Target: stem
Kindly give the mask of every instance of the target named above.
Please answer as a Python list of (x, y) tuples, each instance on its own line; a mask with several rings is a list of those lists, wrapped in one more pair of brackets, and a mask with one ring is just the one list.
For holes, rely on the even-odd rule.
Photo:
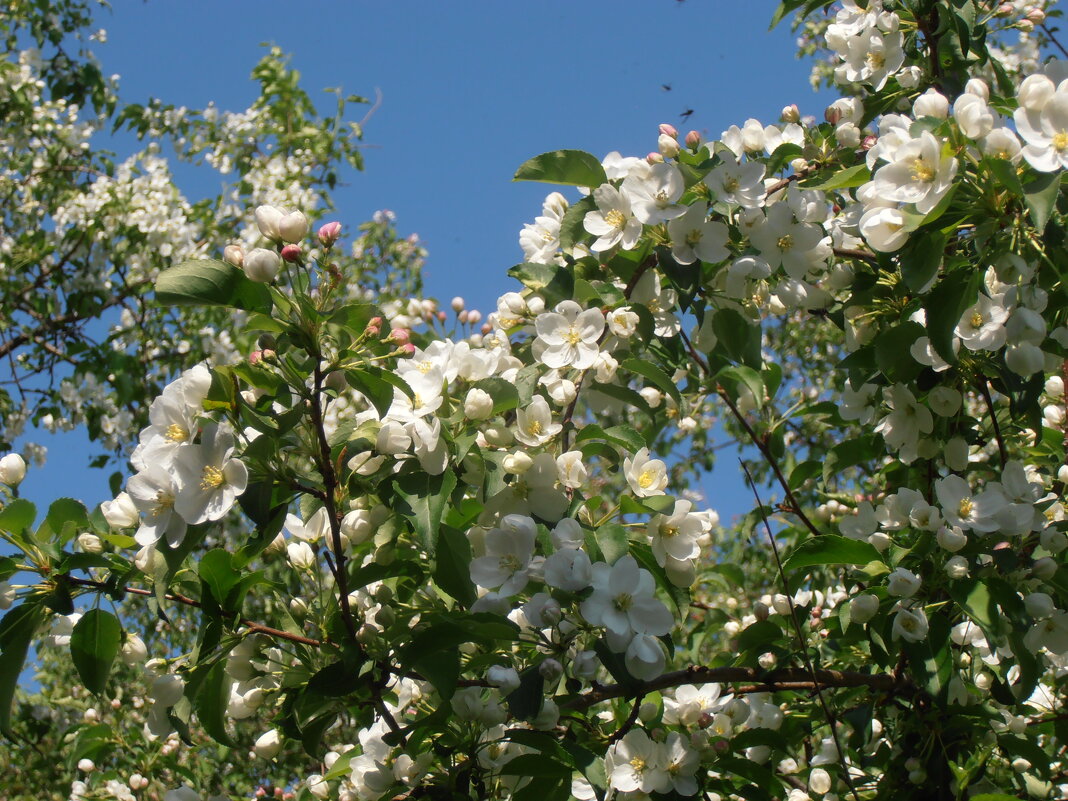
[(859, 797), (850, 777), (848, 767), (838, 734), (836, 719), (825, 698), (812, 662), (782, 564), (777, 544), (766, 515), (754, 481), (748, 469), (740, 459), (742, 466), (757, 503), (759, 512), (770, 542), (777, 569), (789, 607), (792, 624), (799, 643), (800, 652), (807, 671), (811, 677), (815, 692), (829, 726), (842, 769), (842, 775), (855, 801), (860, 801)]
[[(241, 619), (240, 624), (253, 631), (277, 638), (312, 646), (317, 647), (322, 645), (321, 641), (300, 635), (294, 634), (246, 619)], [(79, 586), (101, 590), (111, 590), (109, 586), (103, 582), (78, 578), (65, 573), (54, 578)], [(202, 604), (195, 599), (176, 593), (165, 594), (164, 599), (192, 607), (201, 608)], [(120, 589), (125, 593), (142, 596), (154, 596), (154, 592), (146, 589), (125, 586)]]
[(978, 386), (987, 404), (991, 419), (994, 433), (998, 446), (1001, 461), (1003, 468), (1007, 461), (1007, 450), (997, 418), (992, 396), (990, 392), (988, 379), (982, 377)]

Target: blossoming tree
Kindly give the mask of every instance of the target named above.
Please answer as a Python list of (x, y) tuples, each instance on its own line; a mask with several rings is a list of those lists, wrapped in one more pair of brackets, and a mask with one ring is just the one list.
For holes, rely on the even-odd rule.
[[(785, 0), (774, 20), (795, 12), (804, 47), (825, 53), (815, 73), (843, 91), (820, 123), (787, 107), (778, 125), (749, 120), (713, 141), (663, 125), (648, 157), (561, 150), (530, 158), (515, 178), (558, 185), (519, 238), (526, 259), (509, 272), (518, 282), (480, 328), (441, 329), (450, 315), (414, 298), (413, 253), (387, 247), (372, 264), (348, 255), (343, 225), (308, 221), (326, 197), (330, 165), (353, 152), (332, 138), (288, 154), (310, 168), (297, 188), (248, 178), (269, 167), (245, 152), (239, 194), (201, 207), (203, 248), (173, 228), (150, 229), (157, 258), (116, 279), (135, 316), (111, 333), (136, 360), (173, 326), (215, 321), (230, 347), (159, 362), (160, 384), (109, 435), (130, 441), (124, 491), (95, 511), (64, 497), (42, 511), (16, 496), (26, 463), (15, 453), (1, 459), (4, 617), (0, 623), (0, 727), (27, 755), (65, 753), (70, 798), (190, 800), (219, 797), (608, 799), (677, 798), (1063, 798), (1068, 791), (1063, 677), (1068, 646), (1066, 359), (1064, 198), (1060, 183), (1068, 152), (1068, 62), (1043, 58), (1042, 44), (1057, 46), (1044, 4), (938, 0)], [(57, 220), (29, 282), (60, 297), (83, 291), (95, 298), (75, 320), (21, 311), (10, 346), (75, 362), (79, 374), (99, 375), (93, 354), (63, 351), (69, 325), (102, 313), (111, 296), (66, 267), (94, 265), (70, 214), (91, 212), (106, 233), (131, 220), (92, 199), (128, 191), (133, 176), (99, 175), (69, 197), (24, 212)], [(690, 491), (714, 427), (737, 436), (753, 510), (730, 529)], [(192, 125), (212, 163), (240, 157), (211, 148), (219, 118), (156, 108), (119, 114), (152, 136)], [(31, 646), (44, 666), (40, 695), (57, 708), (45, 715), (16, 685)], [(27, 57), (18, 69), (29, 87), (38, 68)], [(288, 114), (316, 113), (295, 94)]]

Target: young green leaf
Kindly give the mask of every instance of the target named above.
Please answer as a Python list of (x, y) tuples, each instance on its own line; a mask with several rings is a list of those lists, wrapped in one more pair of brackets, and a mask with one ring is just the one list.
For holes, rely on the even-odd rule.
[(75, 625), (71, 635), (70, 646), (72, 658), (79, 675), (87, 688), (93, 693), (98, 695), (103, 694), (112, 664), (119, 651), (122, 641), (122, 627), (113, 614), (101, 609), (92, 609), (84, 614)]

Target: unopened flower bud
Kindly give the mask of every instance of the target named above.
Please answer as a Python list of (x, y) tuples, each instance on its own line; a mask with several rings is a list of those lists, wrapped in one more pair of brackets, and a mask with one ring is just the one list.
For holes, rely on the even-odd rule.
[(240, 244), (230, 244), (225, 247), (223, 253), (223, 260), (235, 267), (241, 268), (243, 263), (244, 255), (244, 251)]
[(285, 242), (290, 243), (296, 243), (301, 241), (307, 236), (309, 229), (309, 224), (305, 215), (299, 211), (295, 211), (281, 217), (278, 222), (278, 230), (280, 239)]
[(695, 130), (691, 130), (686, 134), (685, 143), (689, 148), (694, 150), (700, 146), (702, 142), (701, 134)]
[(83, 758), (77, 762), (77, 769), (81, 772), (87, 773), (95, 770), (95, 763), (91, 760), (87, 758)]
[(278, 241), (281, 239), (278, 226), (280, 220), (285, 216), (283, 212), (275, 207), (267, 205), (261, 205), (255, 209), (255, 217), (258, 228), (263, 236), (274, 241)]
[(558, 681), (563, 672), (563, 668), (561, 664), (558, 660), (551, 658), (547, 658), (541, 662), (538, 668), (540, 673), (547, 683), (552, 683)]
[(21, 455), (16, 453), (10, 453), (0, 459), (0, 483), (13, 487), (17, 486), (24, 480), (26, 473), (26, 465), (25, 461)]
[(318, 229), (317, 236), (321, 244), (326, 248), (331, 248), (340, 236), (342, 228), (341, 223), (336, 221), (332, 221), (324, 224)]
[(450, 305), (454, 312), (458, 313), (465, 309), (465, 302), (463, 298), (459, 296), (452, 298)]
[(410, 333), (407, 329), (399, 328), (394, 328), (391, 332), (389, 337), (390, 341), (398, 343), (404, 343), (410, 341)]
[(850, 617), (852, 622), (862, 625), (872, 619), (879, 609), (880, 602), (877, 596), (870, 594), (864, 594), (854, 597), (850, 602)]
[(269, 283), (275, 279), (280, 269), (281, 264), (278, 254), (273, 251), (262, 248), (256, 248), (246, 254), (242, 267), (246, 275), (250, 280), (263, 283)]
[(659, 155), (663, 158), (673, 158), (677, 156), (680, 150), (678, 141), (675, 138), (662, 133), (658, 138), (658, 149)]
[(1027, 11), (1026, 18), (1036, 25), (1040, 25), (1044, 23), (1046, 19), (1046, 12), (1042, 9), (1037, 7), (1033, 7)]
[(292, 263), (298, 263), (301, 259), (302, 251), (299, 245), (295, 244), (286, 244), (281, 250), (281, 258), (287, 262)]
[(658, 152), (651, 152), (647, 154), (646, 159), (647, 163), (651, 164), (663, 163), (664, 157)]
[(533, 459), (526, 452), (518, 451), (508, 455), (504, 459), (502, 465), (505, 471), (515, 475), (521, 475), (526, 473), (533, 465)]
[(1017, 21), (1014, 27), (1023, 32), (1029, 32), (1034, 31), (1035, 23), (1030, 20), (1025, 18)]
[(1057, 562), (1053, 559), (1049, 557), (1043, 557), (1034, 561), (1032, 568), (1032, 574), (1043, 580), (1049, 580), (1054, 576), (1058, 568)]
[(798, 107), (796, 104), (791, 104), (784, 107), (781, 112), (781, 121), (785, 123), (798, 123), (800, 120), (800, 115)]
[(103, 552), (104, 545), (101, 539), (94, 534), (88, 532), (84, 532), (78, 535), (77, 540), (78, 546), (86, 553), (98, 554)]
[(261, 735), (255, 742), (253, 749), (257, 757), (268, 760), (274, 758), (281, 751), (282, 743), (278, 730), (272, 729)]
[(467, 418), (471, 420), (481, 420), (489, 418), (492, 414), (494, 404), (492, 396), (487, 392), (477, 387), (469, 390), (464, 403), (464, 413)]
[(668, 136), (675, 139), (678, 137), (678, 132), (675, 126), (669, 123), (661, 123), (659, 126), (659, 134)]

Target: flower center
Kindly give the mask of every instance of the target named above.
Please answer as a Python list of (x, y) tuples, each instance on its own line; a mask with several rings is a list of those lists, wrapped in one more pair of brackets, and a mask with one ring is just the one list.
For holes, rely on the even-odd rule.
[(200, 486), (205, 490), (216, 489), (224, 483), (224, 476), (222, 470), (215, 466), (209, 465), (203, 468), (202, 479)]
[(925, 183), (932, 182), (936, 175), (936, 170), (922, 157), (918, 157), (913, 161), (912, 168), (912, 174), (916, 180)]
[(866, 63), (871, 69), (877, 71), (883, 69), (885, 65), (885, 57), (882, 53), (876, 52), (869, 52), (866, 57)]
[(165, 439), (177, 443), (181, 443), (187, 441), (189, 438), (189, 432), (184, 428), (176, 423), (172, 423), (167, 428), (164, 434)]
[(613, 209), (604, 214), (604, 218), (606, 223), (613, 228), (621, 229), (625, 226), (626, 220), (625, 216), (619, 209)]
[(783, 251), (787, 251), (791, 249), (793, 245), (793, 238), (791, 234), (786, 234), (778, 239), (776, 244), (779, 249)]
[(980, 312), (974, 312), (970, 319), (970, 322), (973, 328), (979, 328), (984, 324), (984, 319)]
[(668, 196), (665, 190), (661, 189), (662, 190), (657, 191), (654, 197), (658, 204), (663, 205), (667, 204), (669, 201)]
[(174, 496), (162, 489), (156, 493), (156, 505), (151, 509), (151, 514), (154, 518), (158, 517), (168, 510), (173, 508), (174, 500)]
[(527, 427), (527, 432), (532, 435), (537, 435), (541, 434), (542, 430), (542, 424), (538, 420), (533, 420), (528, 422)]
[(1052, 147), (1059, 153), (1068, 150), (1068, 132), (1059, 132), (1052, 137)]
[(669, 539), (678, 535), (679, 531), (678, 526), (664, 525), (660, 527), (660, 537)]
[(974, 508), (973, 501), (969, 498), (964, 498), (959, 502), (958, 515), (959, 517), (964, 518), (968, 517), (972, 512)]
[(656, 472), (650, 469), (645, 469), (640, 474), (638, 478), (638, 484), (643, 489), (648, 489), (653, 484), (656, 479)]
[(574, 346), (580, 343), (582, 340), (581, 334), (572, 325), (568, 330), (566, 334), (564, 334), (564, 340), (570, 345)]
[(701, 229), (695, 228), (686, 233), (684, 240), (686, 244), (693, 246), (699, 243), (702, 237)]
[(722, 185), (727, 193), (733, 193), (739, 189), (740, 183), (738, 179), (734, 176), (728, 176)]
[(613, 600), (613, 604), (616, 609), (623, 612), (627, 611), (632, 606), (633, 598), (629, 593), (621, 593)]
[(638, 756), (633, 757), (629, 763), (633, 769), (637, 773), (642, 773), (646, 766), (645, 760)]

